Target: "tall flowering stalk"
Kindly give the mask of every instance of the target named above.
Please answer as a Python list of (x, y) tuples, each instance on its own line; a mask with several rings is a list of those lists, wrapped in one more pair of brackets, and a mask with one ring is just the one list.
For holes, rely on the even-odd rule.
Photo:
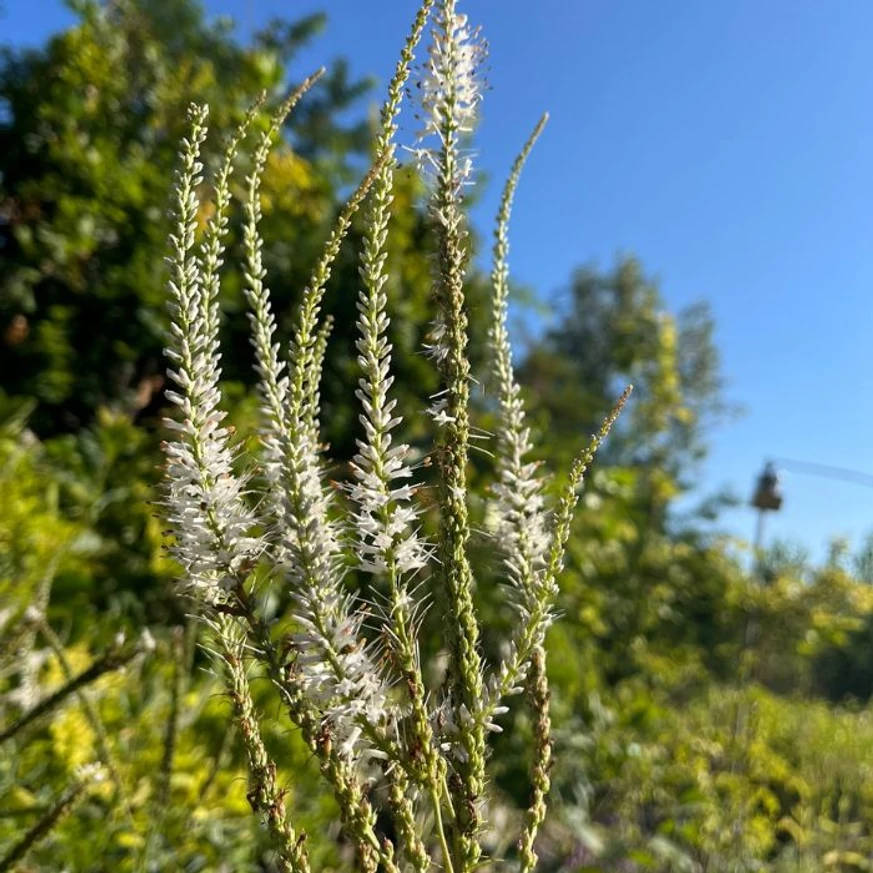
[(518, 847), (523, 873), (533, 870), (538, 860), (533, 845), (545, 814), (551, 755), (549, 696), (544, 638), (553, 616), (551, 609), (558, 590), (555, 579), (546, 572), (546, 558), (550, 543), (541, 482), (536, 464), (526, 457), (534, 450), (519, 386), (513, 372), (511, 343), (508, 335), (509, 259), (508, 227), (515, 191), (525, 163), (549, 117), (544, 114), (520, 153), (505, 184), (496, 223), (492, 274), (492, 325), (490, 337), (493, 360), (493, 377), (499, 389), (500, 419), (497, 443), (496, 540), (504, 555), (507, 589), (519, 620), (508, 646), (508, 652), (490, 682), (478, 716), (485, 722), (504, 711), (501, 700), (518, 689), (526, 678), (535, 722), (532, 774), (533, 794)]
[[(169, 280), (171, 322), (169, 343), (165, 353), (172, 363), (168, 375), (180, 390), (167, 392), (167, 398), (178, 407), (183, 420), (166, 423), (178, 436), (166, 445), (168, 492), (166, 502), (176, 538), (174, 553), (185, 571), (184, 580), (189, 592), (211, 607), (221, 602), (228, 587), (235, 586), (237, 574), (256, 556), (260, 543), (248, 535), (255, 519), (242, 498), (243, 485), (233, 472), (234, 457), (227, 430), (221, 423), (226, 414), (220, 409), (219, 366), (215, 280), (220, 263), (221, 238), (227, 225), (221, 207), (227, 204), (219, 179), (215, 213), (204, 248), (206, 259), (198, 258), (195, 238), (199, 205), (197, 189), (203, 182), (200, 151), (207, 134), (208, 109), (194, 106), (189, 112), (190, 134), (183, 142), (182, 165), (176, 179), (175, 231), (170, 235)], [(234, 157), (230, 151), (228, 165)]]
[(182, 165), (177, 175), (175, 219), (177, 226), (170, 239), (171, 336), (166, 355), (177, 368), (168, 372), (181, 391), (167, 393), (184, 415), (183, 423), (167, 422), (179, 436), (167, 445), (167, 512), (176, 532), (175, 553), (185, 571), (185, 589), (200, 603), (215, 634), (220, 656), (228, 667), (229, 687), (257, 786), (253, 798), (274, 800), (264, 808), (266, 821), (276, 840), (281, 867), (289, 873), (308, 873), (308, 861), (275, 796), (275, 787), (264, 780), (275, 766), (266, 757), (252, 710), (238, 623), (220, 611), (243, 592), (244, 579), (262, 547), (259, 540), (248, 535), (256, 519), (243, 500), (243, 483), (235, 476), (228, 430), (220, 425), (224, 413), (220, 410), (219, 281), (230, 200), (229, 181), (237, 151), (254, 114), (254, 108), (228, 142), (215, 182), (215, 208), (198, 255), (195, 240), (199, 201), (196, 189), (203, 183), (200, 151), (207, 134), (207, 109), (193, 106), (189, 112), (190, 134), (183, 142)]
[[(260, 139), (247, 183), (245, 241), (247, 265), (246, 281), (263, 416), (268, 505), (272, 512), (273, 533), (279, 547), (278, 557), (299, 607), (295, 614), (300, 628), (296, 643), (299, 665), (306, 661), (311, 668), (300, 672), (310, 697), (317, 698), (322, 708), (333, 709), (334, 720), (343, 731), (341, 750), (351, 754), (361, 734), (359, 719), (371, 727), (379, 720), (387, 699), (368, 657), (358, 646), (361, 616), (353, 614), (351, 599), (342, 589), (343, 568), (339, 559), (340, 533), (328, 515), (330, 496), (322, 481), (314, 408), (317, 404), (320, 369), (326, 347), (326, 331), (317, 324), (320, 302), (333, 262), (350, 225), (351, 218), (372, 183), (376, 171), (371, 171), (344, 209), (306, 290), (297, 322), (290, 361), (281, 357), (262, 258), (262, 242), (258, 229), (261, 213), (259, 199), (260, 181), (273, 140), (289, 112), (321, 73), (311, 77), (283, 104)], [(344, 716), (354, 711), (355, 719), (336, 718), (342, 709)]]
[[(405, 766), (415, 786), (428, 794), (445, 865), (451, 870), (452, 863), (443, 822), (445, 764), (437, 746), (427, 705), (415, 627), (422, 606), (409, 585), (429, 563), (431, 551), (418, 534), (409, 445), (393, 445), (393, 432), (402, 419), (395, 414), (396, 400), (390, 398), (392, 348), (388, 338), (389, 317), (387, 311), (388, 255), (386, 250), (396, 164), (394, 139), (404, 86), (408, 78), (414, 45), (418, 42), (433, 4), (431, 0), (422, 5), (391, 82), (387, 100), (382, 109), (377, 149), (386, 159), (374, 183), (367, 212), (360, 271), (363, 286), (358, 299), (358, 361), (362, 374), (356, 394), (361, 403), (364, 434), (352, 463), (353, 480), (348, 489), (352, 504), (358, 569), (385, 581), (388, 602), (382, 614), (383, 639), (410, 703), (407, 730), (418, 751)], [(398, 780), (399, 768), (394, 773), (391, 798), (402, 827), (414, 826), (414, 813), (405, 789), (407, 775)], [(410, 859), (417, 869), (426, 869), (429, 860), (421, 845), (414, 841)]]
[(307, 693), (327, 711), (338, 732), (344, 754), (351, 758), (361, 752), (384, 753), (384, 749), (372, 748), (373, 737), (382, 738), (391, 728), (392, 716), (383, 679), (375, 665), (373, 654), (360, 631), (366, 613), (355, 609), (354, 599), (342, 586), (345, 569), (341, 554), (341, 530), (329, 513), (331, 496), (323, 479), (316, 435), (305, 410), (316, 380), (319, 339), (317, 322), (326, 283), (351, 219), (382, 165), (376, 164), (342, 212), (303, 296), (292, 343), (287, 405), (280, 422), (281, 476), (279, 481), (284, 499), (282, 545), (285, 552), (284, 581), (296, 600), (295, 617), (300, 629), (294, 641)]
[(248, 798), (254, 812), (260, 815), (276, 847), (278, 865), (282, 873), (309, 873), (310, 869), (305, 834), (298, 835), (288, 821), (284, 791), (278, 787), (276, 764), (267, 751), (262, 738), (259, 718), (252, 699), (247, 666), (249, 659), (245, 650), (245, 634), (239, 623), (226, 616), (220, 616), (215, 624), (216, 636), (224, 643), (218, 656), (226, 672), (226, 678), (237, 724), (245, 746), (252, 783)]
[[(362, 869), (374, 869), (381, 858), (390, 868), (391, 849), (385, 850), (374, 834), (375, 815), (363, 796), (354, 767), (354, 749), (361, 732), (359, 719), (367, 720), (384, 700), (379, 677), (359, 648), (360, 617), (352, 614), (349, 597), (342, 591), (337, 529), (327, 517), (328, 493), (321, 482), (317, 445), (318, 384), (330, 323), (315, 328), (320, 296), (352, 217), (373, 179), (371, 171), (341, 214), (305, 294), (295, 340), (299, 348), (293, 367), (281, 352), (262, 259), (260, 184), (271, 146), (287, 115), (320, 75), (320, 71), (307, 79), (282, 105), (260, 138), (247, 184), (245, 211), (246, 288), (262, 405), (264, 458), (269, 549), (277, 570), (290, 580), (297, 595), (297, 638), (288, 642), (298, 654), (293, 665), (284, 665), (263, 621), (254, 613), (250, 597), (239, 597), (237, 605), (245, 616), (272, 680), (278, 685), (291, 716), (321, 760), (322, 770), (340, 802), (346, 827), (355, 840)], [(359, 718), (337, 717), (342, 709), (344, 717), (354, 710)], [(315, 652), (306, 651), (314, 643)]]
[(509, 651), (489, 685), (483, 717), (489, 718), (504, 696), (519, 688), (527, 669), (532, 649), (541, 643), (551, 617), (549, 610), (557, 593), (555, 582), (545, 574), (546, 557), (550, 542), (545, 505), (537, 464), (528, 459), (533, 447), (530, 429), (527, 425), (520, 387), (514, 375), (508, 325), (509, 278), (508, 255), (508, 228), (515, 191), (525, 163), (548, 119), (544, 114), (516, 160), (504, 189), (496, 222), (492, 275), (492, 324), (489, 336), (493, 361), (493, 379), (497, 386), (500, 406), (500, 416), (497, 437), (497, 482), (495, 486), (496, 529), (495, 540), (503, 553), (508, 593), (520, 619), (509, 645)]
[(275, 340), (276, 324), (270, 303), (269, 290), (265, 282), (267, 272), (263, 262), (263, 241), (259, 229), (262, 213), (260, 198), (261, 181), (271, 149), (284, 122), (302, 97), (324, 73), (320, 69), (305, 80), (281, 105), (260, 137), (253, 156), (252, 168), (246, 179), (243, 238), (245, 251), (244, 292), (250, 308), (249, 316), (252, 327), (252, 341), (256, 354), (255, 368), (258, 375), (263, 427), (261, 438), (264, 444), (264, 455), (262, 462), (270, 488), (268, 493), (273, 499), (267, 509), (277, 518), (282, 515), (282, 501), (277, 499), (281, 474), (281, 442), (283, 431), (284, 404), (288, 388), (287, 365)]
[(473, 601), (474, 579), (468, 556), (470, 533), (467, 500), (467, 469), (470, 428), (469, 418), (470, 368), (466, 352), (468, 343), (464, 285), (467, 258), (467, 232), (463, 204), (463, 186), (471, 181), (472, 161), (461, 153), (461, 138), (473, 130), (482, 90), (478, 71), (485, 50), (452, 0), (444, 0), (436, 11), (431, 45), (420, 83), (424, 118), (419, 154), (432, 177), (431, 211), (438, 236), (433, 297), (437, 307), (431, 352), (438, 366), (442, 386), (430, 411), (440, 430), (437, 449), (441, 522), (438, 549), (444, 591), (451, 660), (448, 690), (448, 721), (455, 746), (454, 774), (458, 788), (454, 800), (454, 815), (458, 823), (455, 835), (455, 864), (459, 869), (472, 869), (479, 861), (480, 806), (485, 784), (485, 726), (473, 717), (484, 695), (482, 660), (479, 648), (479, 628)]
[[(168, 284), (172, 319), (167, 351), (176, 390), (167, 395), (179, 410), (167, 445), (167, 514), (175, 532), (174, 552), (182, 567), (181, 589), (195, 600), (206, 622), (246, 750), (251, 782), (249, 798), (272, 838), (281, 870), (309, 873), (306, 837), (292, 828), (276, 765), (265, 749), (248, 673), (259, 668), (270, 678), (338, 802), (344, 835), (355, 849), (355, 866), (364, 873), (424, 872), (437, 865), (452, 873), (468, 873), (481, 864), (488, 736), (507, 696), (525, 688), (535, 719), (532, 800), (517, 847), (524, 873), (536, 866), (535, 839), (545, 816), (551, 748), (544, 635), (554, 615), (557, 580), (583, 475), (627, 395), (575, 463), (555, 506), (549, 512), (538, 467), (527, 458), (533, 447), (515, 375), (507, 326), (509, 213), (521, 169), (544, 123), (540, 123), (514, 166), (501, 203), (494, 247), (492, 357), (500, 407), (496, 484), (492, 497), (504, 562), (505, 590), (519, 617), (500, 664), (489, 675), (481, 654), (471, 561), (467, 474), (470, 433), (470, 384), (465, 287), (469, 243), (463, 189), (472, 182), (472, 161), (463, 144), (473, 131), (482, 89), (478, 73), (485, 49), (454, 0), (424, 0), (412, 25), (383, 106), (373, 165), (344, 206), (301, 294), (290, 341), (282, 343), (271, 304), (260, 231), (262, 174), (285, 119), (319, 74), (310, 78), (279, 107), (257, 139), (243, 194), (244, 281), (261, 405), (259, 475), (247, 472), (223, 422), (220, 391), (219, 300), (235, 157), (260, 106), (256, 106), (228, 142), (212, 182), (214, 208), (198, 242), (199, 193), (205, 188), (200, 153), (206, 139), (207, 109), (192, 106), (177, 177)], [(428, 411), (434, 424), (440, 525), (433, 544), (422, 536), (415, 470), (409, 447), (395, 440), (403, 419), (392, 393), (388, 247), (396, 165), (398, 118), (416, 47), (432, 13), (432, 37), (420, 84), (424, 128), (415, 148), (429, 176), (429, 208), (436, 238), (433, 285), (435, 310), (430, 348), (442, 384)], [(325, 290), (356, 211), (364, 206), (356, 344), (362, 432), (347, 480), (338, 491), (327, 480), (319, 429), (320, 382), (332, 322), (322, 311)], [(427, 688), (417, 637), (427, 585), (445, 607), (450, 666), (444, 688)], [(262, 610), (263, 590), (281, 593), (290, 605), (281, 623), (272, 624)], [(370, 792), (382, 784), (396, 845), (382, 833)], [(355, 596), (345, 585), (350, 567), (369, 579), (370, 597)]]

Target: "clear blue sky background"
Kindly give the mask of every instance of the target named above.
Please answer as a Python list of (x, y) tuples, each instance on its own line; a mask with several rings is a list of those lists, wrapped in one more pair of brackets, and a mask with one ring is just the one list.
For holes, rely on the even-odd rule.
[[(548, 295), (564, 285), (574, 265), (593, 260), (606, 267), (619, 251), (634, 251), (660, 279), (665, 298), (674, 309), (702, 297), (713, 305), (731, 398), (747, 407), (745, 418), (717, 433), (701, 487), (732, 486), (745, 497), (767, 455), (873, 470), (873, 316), (873, 4), (868, 0), (682, 0), (467, 0), (466, 11), (484, 29), (491, 46), (487, 100), (479, 138), (480, 164), (494, 179), (475, 214), (482, 231), (494, 210), (499, 180), (542, 110), (549, 109), (552, 121), (525, 174), (514, 215), (512, 262), (516, 278)], [(330, 16), (328, 31), (302, 62), (308, 68), (345, 54), (358, 74), (373, 73), (385, 82), (412, 15), (413, 0), (206, 0), (210, 14), (229, 14), (247, 31), (275, 15), (293, 17), (323, 8)], [(873, 527), (873, 489), (788, 474), (784, 510), (769, 523), (768, 534), (802, 540), (818, 555), (831, 534), (858, 537)], [(58, 0), (6, 0), (0, 30), (1, 41), (34, 44), (72, 19)], [(753, 513), (742, 508), (724, 519), (733, 531), (751, 538)]]

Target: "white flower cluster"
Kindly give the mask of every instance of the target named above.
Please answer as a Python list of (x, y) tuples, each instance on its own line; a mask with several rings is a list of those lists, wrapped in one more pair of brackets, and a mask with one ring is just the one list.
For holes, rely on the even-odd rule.
[(419, 134), (420, 141), (434, 134), (442, 139), (446, 134), (469, 133), (473, 131), (482, 97), (480, 70), (487, 51), (478, 28), (471, 29), (466, 15), (456, 12), (454, 3), (444, 3), (435, 13), (432, 39), (420, 84), (422, 106), (424, 110), (423, 127)]
[(521, 618), (529, 616), (534, 606), (544, 599), (551, 599), (557, 592), (554, 581), (547, 578), (547, 557), (551, 545), (541, 481), (538, 475), (538, 463), (524, 460), (532, 450), (529, 428), (524, 424), (524, 412), (518, 384), (511, 378), (501, 388), (503, 420), (499, 434), (498, 479), (494, 486), (495, 500), (495, 524), (494, 537), (503, 554), (509, 590)]
[[(435, 15), (427, 61), (423, 62), (418, 84), (422, 111), (422, 125), (417, 136), (419, 145), (411, 150), (419, 169), (426, 178), (432, 179), (447, 172), (451, 174), (450, 189), (457, 194), (464, 185), (469, 183), (473, 168), (472, 154), (461, 154), (458, 144), (459, 137), (473, 132), (483, 91), (480, 69), (488, 52), (478, 28), (469, 27), (467, 16), (456, 12), (454, 1), (441, 4)], [(439, 143), (438, 149), (427, 145), (433, 138)], [(446, 155), (451, 158), (447, 166)], [(439, 208), (434, 211), (440, 215)]]
[[(232, 165), (254, 110), (233, 137), (213, 182), (214, 204), (198, 247), (203, 179), (199, 153), (206, 136), (206, 109), (193, 107), (176, 188), (175, 229), (170, 239), (170, 377), (177, 388), (166, 395), (180, 412), (167, 447), (167, 508), (186, 589), (199, 600), (241, 697), (251, 659), (261, 661), (333, 788), (364, 873), (398, 870), (390, 842), (375, 836), (376, 816), (361, 782), (373, 773), (368, 759), (382, 757), (394, 821), (418, 872), (430, 866), (427, 841), (418, 834), (419, 822), (432, 821), (447, 870), (468, 873), (480, 866), (487, 733), (499, 731), (504, 698), (525, 688), (536, 690), (537, 762), (544, 773), (549, 753), (544, 638), (551, 621), (559, 571), (580, 480), (621, 405), (573, 467), (553, 516), (547, 513), (518, 383), (513, 373), (507, 325), (509, 211), (516, 183), (542, 122), (517, 160), (501, 203), (495, 243), (491, 344), (500, 418), (495, 450), (497, 478), (486, 513), (503, 560), (503, 581), (518, 618), (497, 669), (487, 678), (475, 605), (468, 486), (468, 450), (481, 434), (471, 423), (466, 278), (469, 249), (461, 189), (471, 178), (471, 161), (460, 141), (473, 130), (482, 93), (479, 71), (486, 49), (453, 0), (438, 0), (432, 39), (420, 86), (424, 124), (417, 153), (430, 171), (429, 205), (437, 238), (432, 292), (437, 313), (426, 350), (439, 371), (440, 387), (427, 411), (438, 431), (435, 446), (439, 532), (433, 545), (422, 537), (411, 448), (395, 441), (399, 425), (389, 334), (387, 244), (393, 199), (396, 119), (415, 47), (431, 11), (431, 0), (423, 0), (383, 108), (375, 163), (342, 211), (299, 301), (291, 342), (280, 346), (262, 257), (260, 183), (271, 147), (289, 111), (317, 77), (311, 77), (282, 105), (258, 143), (245, 191), (244, 276), (261, 404), (259, 474), (241, 474), (221, 407), (218, 300)], [(361, 434), (339, 502), (327, 478), (319, 433), (320, 379), (329, 326), (321, 311), (326, 286), (356, 210), (367, 200), (361, 256), (356, 340)], [(441, 588), (446, 621), (447, 676), (440, 689), (428, 689), (416, 639), (424, 602), (418, 593), (427, 581)], [(304, 851), (283, 827), (273, 788), (263, 785), (262, 796), (295, 870)], [(275, 626), (263, 614), (256, 579), (290, 607)], [(351, 567), (369, 577), (362, 601), (349, 593), (345, 576)], [(249, 754), (261, 776), (269, 771), (263, 748), (251, 746)], [(251, 701), (236, 706), (248, 729), (256, 723)], [(538, 810), (527, 831), (530, 845), (541, 817)], [(247, 489), (259, 490), (249, 506)]]
[(532, 651), (543, 644), (545, 634), (553, 618), (552, 605), (558, 593), (557, 585), (548, 563), (553, 540), (549, 529), (537, 463), (526, 460), (534, 448), (527, 423), (521, 391), (513, 371), (511, 345), (507, 328), (509, 287), (508, 252), (508, 227), (514, 193), (525, 161), (546, 120), (544, 116), (523, 149), (508, 179), (501, 202), (496, 229), (492, 275), (493, 307), (490, 341), (493, 358), (493, 376), (499, 392), (500, 422), (498, 430), (497, 481), (494, 486), (493, 535), (503, 557), (507, 586), (518, 620), (499, 668), (488, 684), (488, 700), (482, 710), (485, 720), (495, 714), (500, 700), (506, 695), (521, 692)]
[(298, 594), (296, 598), (299, 606), (297, 622), (301, 629), (294, 637), (298, 652), (296, 665), (299, 670), (304, 691), (329, 721), (340, 743), (341, 754), (351, 759), (358, 756), (381, 757), (384, 753), (372, 745), (372, 737), (361, 736), (365, 730), (387, 735), (394, 729), (395, 713), (389, 702), (385, 683), (375, 666), (374, 645), (366, 643), (362, 628), (363, 616), (355, 611), (353, 599), (334, 590), (329, 592)]
[(390, 721), (386, 685), (362, 631), (364, 615), (343, 587), (344, 563), (337, 525), (329, 518), (329, 496), (321, 482), (319, 460), (310, 434), (303, 428), (292, 428), (288, 434), (285, 459), (286, 506), (284, 516), (286, 527), (281, 543), (284, 579), (296, 605), (295, 617), (299, 630), (294, 636), (299, 674), (304, 690), (332, 723), (345, 753), (356, 751), (372, 754), (374, 750), (370, 743), (358, 744), (363, 727), (377, 733)]
[(405, 444), (392, 445), (392, 432), (403, 420), (395, 414), (396, 400), (387, 397), (394, 380), (390, 373), (392, 347), (386, 337), (388, 317), (385, 311), (387, 297), (381, 287), (387, 277), (383, 275), (377, 281), (379, 289), (373, 295), (363, 289), (358, 303), (359, 317), (358, 362), (364, 375), (355, 394), (362, 406), (361, 422), (364, 429), (364, 439), (357, 441), (358, 451), (351, 466), (355, 480), (347, 490), (357, 509), (352, 520), (358, 535), (356, 561), (359, 569), (372, 574), (384, 574), (388, 571), (411, 575), (427, 565), (429, 551), (416, 532), (417, 512), (411, 501), (414, 494), (413, 473), (409, 460), (410, 447)]
[[(172, 365), (167, 373), (180, 390), (166, 392), (167, 398), (179, 408), (182, 420), (166, 422), (177, 437), (166, 445), (168, 493), (166, 498), (168, 518), (177, 537), (173, 552), (185, 569), (185, 578), (191, 590), (211, 604), (222, 598), (221, 590), (235, 584), (235, 576), (258, 555), (259, 541), (249, 536), (254, 520), (243, 499), (243, 483), (233, 472), (234, 457), (220, 404), (221, 397), (218, 381), (220, 374), (216, 316), (213, 307), (209, 267), (196, 255), (195, 236), (199, 203), (195, 189), (203, 182), (199, 151), (206, 134), (206, 109), (193, 109), (191, 139), (185, 141), (185, 162), (177, 178), (176, 232), (170, 236), (171, 253), (168, 257), (172, 345), (164, 350)], [(211, 231), (220, 237), (223, 227), (221, 214), (213, 218)]]

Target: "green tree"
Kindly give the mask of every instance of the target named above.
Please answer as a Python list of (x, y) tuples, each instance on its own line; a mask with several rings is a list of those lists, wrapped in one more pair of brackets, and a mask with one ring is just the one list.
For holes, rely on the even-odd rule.
[[(658, 681), (652, 665), (664, 658), (658, 672), (673, 664), (726, 676), (732, 669), (729, 653), (736, 655), (743, 619), (736, 604), (731, 602), (731, 585), (740, 573), (723, 538), (702, 533), (693, 515), (674, 519), (671, 510), (678, 497), (693, 487), (693, 475), (706, 452), (710, 430), (729, 413), (712, 316), (705, 304), (695, 304), (674, 315), (668, 309), (657, 286), (635, 258), (623, 257), (606, 273), (587, 268), (576, 271), (556, 314), (555, 324), (532, 348), (523, 364), (523, 378), (536, 411), (543, 455), (558, 457), (559, 466), (598, 425), (626, 383), (636, 386), (631, 401), (586, 483), (586, 491), (568, 552), (561, 607), (575, 619), (562, 627), (552, 663), (567, 664), (563, 693), (584, 711), (588, 694), (634, 675)], [(722, 497), (707, 501), (700, 513), (711, 517)]]
[(621, 257), (610, 271), (602, 272), (587, 267), (576, 271), (556, 314), (556, 323), (525, 359), (522, 375), (539, 410), (539, 424), (551, 451), (565, 453), (596, 428), (627, 381), (635, 385), (634, 398), (604, 456), (603, 463), (629, 466), (646, 472), (639, 482), (650, 521), (662, 528), (669, 500), (692, 484), (690, 475), (706, 454), (708, 431), (730, 411), (723, 397), (724, 384), (719, 353), (714, 341), (714, 321), (706, 303), (697, 303), (674, 315), (668, 310), (656, 284), (633, 257)]
[[(234, 40), (229, 22), (208, 23), (197, 0), (118, 0), (103, 4), (83, 0), (74, 4), (80, 21), (36, 50), (4, 50), (0, 62), (0, 248), (5, 266), (0, 282), (0, 371), (8, 393), (35, 397), (38, 405), (30, 423), (42, 435), (73, 430), (92, 420), (99, 404), (114, 404), (133, 412), (147, 406), (161, 379), (163, 257), (166, 234), (165, 207), (185, 106), (194, 99), (220, 107), (215, 129), (229, 129), (262, 90), (274, 101), (287, 90), (286, 71), (299, 50), (323, 25), (323, 16), (311, 16), (288, 26), (272, 25), (245, 47)], [(350, 149), (361, 148), (362, 125), (340, 126), (335, 115), (360, 97), (368, 83), (351, 81), (346, 67), (339, 65), (292, 122), (288, 134), (298, 153), (278, 152), (265, 179), (266, 211), (281, 219), (283, 248), (268, 254), (280, 273), (276, 284), (283, 304), (305, 276), (318, 241), (332, 214), (336, 186), (344, 181)]]
[(868, 533), (862, 542), (860, 547), (853, 556), (852, 562), (855, 574), (858, 580), (869, 585), (873, 585), (873, 533)]

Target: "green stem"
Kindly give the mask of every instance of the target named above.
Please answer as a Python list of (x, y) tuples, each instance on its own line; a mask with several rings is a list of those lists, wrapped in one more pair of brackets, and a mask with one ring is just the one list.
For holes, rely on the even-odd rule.
[(434, 811), (434, 821), (443, 856), (446, 873), (454, 873), (452, 859), (452, 855), (445, 832), (442, 818), (441, 805), (441, 797), (435, 787), (431, 786), (429, 792)]

